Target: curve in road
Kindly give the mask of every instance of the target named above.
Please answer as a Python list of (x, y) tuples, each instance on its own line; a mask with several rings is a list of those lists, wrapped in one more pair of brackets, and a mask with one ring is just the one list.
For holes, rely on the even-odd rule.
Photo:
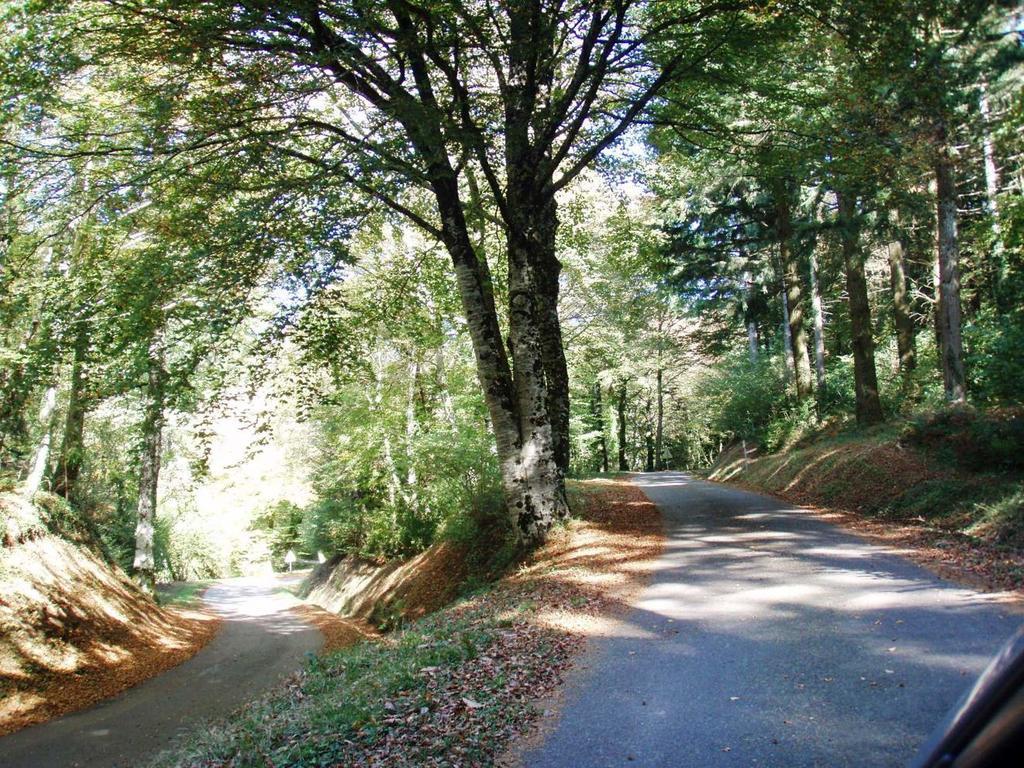
[(904, 765), (1021, 621), (986, 595), (945, 582), (893, 552), (870, 543), (803, 510), (765, 496), (697, 480), (679, 472), (632, 476), (663, 513), (667, 542), (653, 579), (615, 631), (595, 642), (586, 667), (569, 686), (559, 722), (545, 741), (522, 759), (532, 768), (568, 768), (572, 766), (660, 766), (704, 768), (743, 766), (891, 768)]
[(305, 655), (318, 649), (323, 641), (320, 632), (288, 609), (297, 603), (284, 589), (291, 577), (274, 576), (225, 580), (210, 587), (203, 596), (206, 604), (225, 618), (217, 636), (190, 660), (99, 705), (0, 738), (0, 767), (5, 768), (105, 768), (142, 765), (181, 733), (207, 719), (220, 716), (235, 709), (302, 665)]

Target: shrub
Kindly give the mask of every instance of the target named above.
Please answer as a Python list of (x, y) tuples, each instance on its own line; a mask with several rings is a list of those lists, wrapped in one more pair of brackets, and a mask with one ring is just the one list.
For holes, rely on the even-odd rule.
[(1024, 469), (1024, 409), (1002, 409), (985, 412), (969, 408), (949, 408), (922, 415), (911, 421), (904, 435), (909, 442), (942, 452), (962, 467), (973, 470)]
[(1024, 355), (1020, 354), (1024, 346), (1024, 320), (1017, 315), (997, 316), (989, 312), (981, 315), (965, 327), (964, 334), (966, 350), (965, 365), (968, 378), (968, 390), (973, 400), (980, 403), (1007, 404), (1018, 404), (1024, 402)]

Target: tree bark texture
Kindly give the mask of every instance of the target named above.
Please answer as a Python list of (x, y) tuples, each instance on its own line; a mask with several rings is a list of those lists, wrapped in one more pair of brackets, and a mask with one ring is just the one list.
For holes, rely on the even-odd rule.
[(812, 308), (815, 355), (815, 365), (816, 381), (818, 389), (823, 392), (826, 385), (825, 356), (824, 329), (824, 316), (818, 278), (818, 267), (816, 253), (812, 250), (809, 256), (809, 272)]
[(654, 451), (655, 449), (655, 469), (660, 471), (665, 469), (664, 456), (664, 370), (659, 367), (656, 374), (656, 417), (655, 440)]
[[(458, 288), (473, 345), (478, 374), (495, 437), (507, 507), (517, 531), (524, 543), (540, 542), (552, 524), (568, 515), (562, 462), (568, 460), (568, 379), (559, 373), (554, 347), (561, 349), (560, 329), (550, 313), (557, 313), (557, 261), (551, 252), (538, 253), (537, 245), (554, 247), (554, 202), (539, 222), (526, 212), (525, 218), (539, 229), (517, 229), (509, 233), (509, 345), (512, 355), (511, 364), (501, 334), (487, 262), (477, 255), (471, 244), (454, 172), (441, 172), (432, 182), (441, 215), (443, 240), (453, 262)], [(553, 406), (559, 409), (554, 418), (550, 413)]]
[(916, 365), (915, 327), (911, 312), (908, 286), (905, 270), (905, 255), (903, 241), (898, 238), (888, 244), (888, 256), (893, 307), (893, 318), (896, 335), (899, 364), (905, 391), (909, 385), (912, 373)]
[(142, 427), (142, 451), (139, 481), (133, 574), (136, 582), (149, 595), (155, 594), (155, 561), (154, 546), (155, 524), (164, 419), (165, 377), (164, 364), (164, 339), (162, 330), (155, 332), (149, 346), (145, 412)]
[(844, 192), (837, 195), (839, 206), (840, 232), (842, 240), (842, 249), (845, 266), (854, 363), (854, 368), (857, 422), (861, 424), (870, 424), (882, 421), (883, 415), (879, 395), (875, 362), (870, 309), (863, 251), (860, 247), (858, 226), (856, 220), (856, 202), (853, 196)]
[(775, 206), (775, 234), (778, 244), (781, 263), (783, 272), (792, 352), (793, 356), (796, 393), (799, 399), (804, 399), (812, 394), (812, 378), (808, 350), (807, 337), (804, 327), (804, 294), (801, 284), (798, 258), (793, 247), (793, 232), (790, 193), (789, 186), (784, 179), (776, 179), (773, 183), (773, 194)]
[(947, 142), (945, 123), (940, 121), (937, 131), (938, 148), (935, 161), (937, 220), (937, 242), (939, 277), (939, 318), (940, 354), (946, 399), (952, 403), (963, 403), (966, 399), (966, 384), (963, 360), (960, 293), (957, 201), (954, 165)]
[(783, 314), (783, 329), (785, 377), (787, 382), (791, 380), (795, 374), (795, 364), (793, 351), (787, 292), (784, 284), (781, 297)]
[(594, 423), (594, 430), (597, 434), (594, 443), (594, 449), (597, 453), (599, 469), (606, 474), (609, 470), (609, 462), (607, 441), (605, 431), (604, 407), (602, 393), (602, 387), (600, 381), (595, 381), (592, 391), (592, 412)]
[(86, 360), (89, 348), (89, 328), (85, 322), (79, 321), (76, 333), (70, 385), (69, 399), (60, 454), (53, 477), (53, 492), (71, 501), (73, 497), (82, 466), (84, 455), (84, 433), (85, 419), (88, 406), (86, 391)]
[(28, 474), (20, 487), (20, 493), (30, 499), (39, 490), (45, 476), (49, 461), (52, 437), (52, 422), (57, 400), (57, 389), (56, 385), (51, 385), (44, 393), (40, 407), (39, 420), (41, 435), (35, 450)]
[(618, 467), (619, 471), (629, 471), (629, 466), (627, 458), (627, 427), (626, 418), (627, 394), (627, 386), (626, 382), (622, 382), (619, 386), (617, 405), (618, 457)]
[(981, 116), (982, 142), (985, 176), (987, 205), (991, 220), (993, 242), (992, 257), (994, 273), (994, 292), (997, 304), (1001, 306), (1002, 288), (1006, 275), (1005, 249), (1001, 224), (998, 197), (1000, 185), (1000, 174), (996, 158), (995, 145), (992, 135), (992, 122), (991, 107), (988, 95), (988, 82), (982, 78), (979, 90), (979, 109)]

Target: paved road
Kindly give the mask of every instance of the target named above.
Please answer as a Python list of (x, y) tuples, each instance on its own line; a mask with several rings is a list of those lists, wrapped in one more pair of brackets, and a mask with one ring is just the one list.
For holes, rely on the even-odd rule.
[(307, 652), (315, 651), (323, 641), (319, 631), (287, 610), (296, 601), (279, 591), (285, 583), (281, 576), (225, 580), (207, 589), (205, 603), (225, 617), (218, 635), (192, 659), (98, 706), (0, 738), (0, 768), (110, 768), (114, 766), (141, 766), (177, 734), (202, 720), (231, 712), (287, 674), (300, 667)]
[(530, 768), (624, 766), (706, 768), (750, 766), (891, 768), (905, 764), (937, 723), (1021, 621), (984, 596), (939, 580), (917, 565), (804, 512), (767, 497), (695, 480), (678, 472), (633, 477), (664, 514), (668, 541), (654, 578), (616, 631), (598, 640), (585, 669), (570, 686), (560, 720), (547, 740), (523, 759)]

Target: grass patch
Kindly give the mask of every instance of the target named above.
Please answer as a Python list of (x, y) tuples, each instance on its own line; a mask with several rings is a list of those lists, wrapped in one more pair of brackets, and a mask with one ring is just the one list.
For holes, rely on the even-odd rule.
[(201, 580), (197, 581), (173, 582), (157, 585), (157, 600), (160, 605), (195, 606), (201, 603), (202, 592), (215, 582), (212, 580)]
[[(530, 613), (530, 601), (504, 599), (486, 590), (474, 598), (420, 620), (378, 642), (365, 642), (330, 654), (310, 657), (304, 670), (281, 689), (246, 708), (219, 726), (208, 728), (179, 749), (159, 756), (153, 766), (206, 765), (256, 766), (283, 765), (300, 767), (361, 764), (367, 754), (388, 749), (400, 729), (415, 734), (415, 743), (403, 745), (405, 765), (429, 764), (452, 751), (451, 733), (466, 734), (466, 719), (472, 720), (471, 738), (459, 738), (458, 755), (468, 764), (486, 762), (494, 747), (487, 735), (526, 714), (531, 705), (508, 695), (512, 675), (521, 674), (516, 663), (501, 663), (524, 655), (506, 647), (510, 628), (522, 628)], [(535, 637), (530, 652), (546, 656), (552, 651), (554, 638)], [(467, 668), (481, 665), (493, 674), (480, 674)]]

